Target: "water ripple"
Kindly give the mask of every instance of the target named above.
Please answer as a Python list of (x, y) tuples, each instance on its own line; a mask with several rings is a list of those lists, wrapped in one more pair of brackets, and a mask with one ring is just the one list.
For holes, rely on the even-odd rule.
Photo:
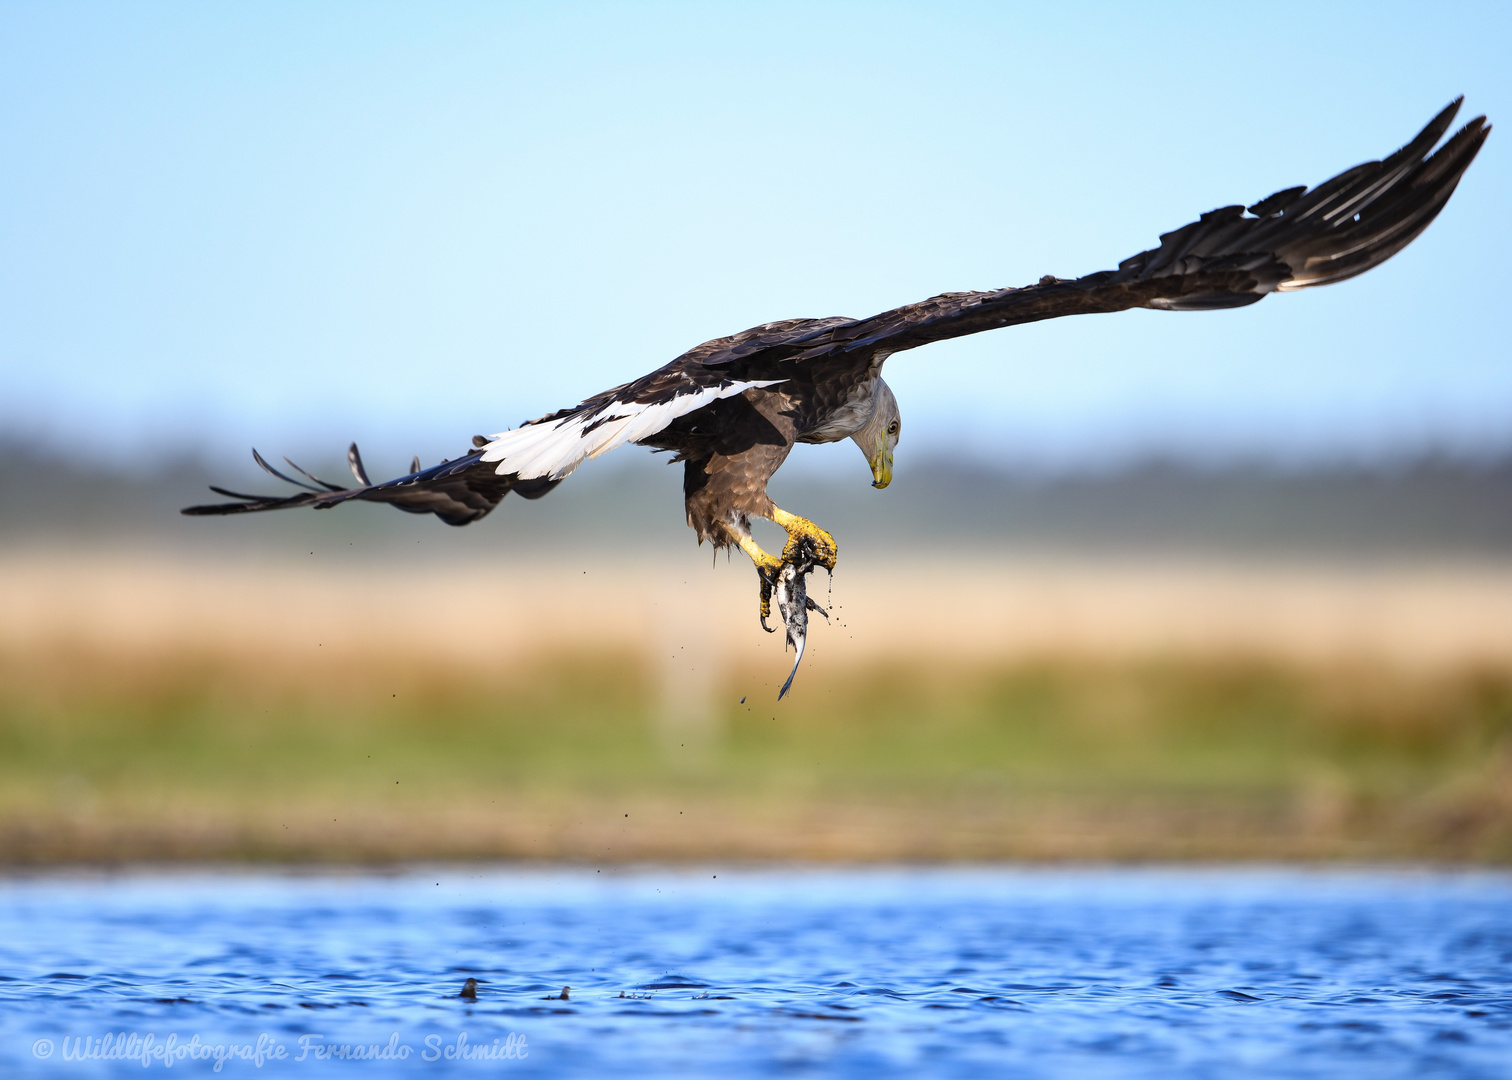
[[(864, 1076), (1395, 1077), (1504, 1077), (1512, 1057), (1512, 880), (1505, 875), (1389, 872), (924, 870), (651, 872), (539, 871), (464, 868), (405, 875), (230, 873), (41, 876), (0, 881), (0, 1074), (91, 1078), (143, 1073), (143, 1064), (100, 1057), (152, 1034), (149, 1052), (174, 1036), (178, 1075), (213, 1074), (206, 1047), (284, 1047), (284, 1059), (225, 1061), (221, 1073), (366, 1076), (476, 1074), (480, 1047), (491, 1071), (550, 1076), (819, 1074)], [(476, 1000), (460, 996), (465, 978), (477, 979)]]

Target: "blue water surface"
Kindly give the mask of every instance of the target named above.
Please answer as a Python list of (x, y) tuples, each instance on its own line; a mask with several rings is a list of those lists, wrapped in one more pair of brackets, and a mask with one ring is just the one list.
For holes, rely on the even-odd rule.
[[(154, 872), (48, 874), (0, 879), (0, 1075), (51, 1077), (215, 1074), (238, 1076), (750, 1076), (754, 1075), (1104, 1077), (1512, 1077), (1512, 876), (1487, 872), (1126, 869), (617, 870), (420, 867), (398, 873)], [(476, 1002), (456, 996), (469, 975), (480, 982)]]

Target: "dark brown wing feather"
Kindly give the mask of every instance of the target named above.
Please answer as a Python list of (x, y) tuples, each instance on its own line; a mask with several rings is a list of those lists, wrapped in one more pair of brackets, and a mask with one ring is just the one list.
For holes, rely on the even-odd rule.
[(486, 515), (511, 491), (529, 499), (540, 498), (560, 481), (526, 480), (496, 474), (494, 465), (482, 462), (478, 452), (377, 485), (367, 483), (366, 473), (355, 443), (351, 445), (347, 459), (360, 486), (345, 489), (318, 479), (293, 465), (296, 470), (313, 480), (318, 487), (298, 481), (270, 467), (254, 449), (254, 460), (270, 474), (308, 490), (296, 495), (284, 497), (240, 494), (215, 486), (211, 490), (241, 501), (188, 507), (180, 512), (193, 516), (224, 515), (301, 507), (326, 508), (353, 500), (387, 503), (412, 514), (432, 513), (450, 525), (465, 525)]
[(1491, 130), (1484, 117), (1475, 118), (1435, 152), (1429, 152), (1448, 129), (1461, 104), (1458, 98), (1431, 121), (1415, 139), (1385, 160), (1359, 165), (1310, 190), (1300, 187), (1283, 190), (1247, 208), (1232, 205), (1202, 215), (1199, 220), (1162, 236), (1160, 246), (1123, 261), (1117, 269), (1070, 280), (1047, 278), (1033, 286), (984, 292), (948, 293), (860, 320), (817, 320), (765, 326), (700, 348), (715, 346), (701, 363), (738, 365), (764, 351), (783, 360), (806, 360), (856, 353), (869, 357), (996, 328), (1072, 315), (1118, 311), (1139, 307), (1179, 311), (1220, 309), (1254, 304), (1270, 293), (1333, 283), (1358, 275), (1387, 260), (1418, 236), (1442, 209)]

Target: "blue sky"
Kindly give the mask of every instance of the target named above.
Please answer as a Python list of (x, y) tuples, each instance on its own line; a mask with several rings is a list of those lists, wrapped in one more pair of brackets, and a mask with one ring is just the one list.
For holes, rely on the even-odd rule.
[[(1512, 119), (1512, 5), (1039, 5), (936, 5), (68, 4), (0, 4), (0, 423), (7, 433), (134, 461), (189, 449), (214, 459), (263, 449), (333, 452), (357, 437), (373, 465), (454, 454), (473, 432), (494, 432), (644, 373), (704, 339), (784, 316), (865, 315), (946, 290), (1000, 287), (1109, 268), (1204, 210), (1309, 182), (1395, 149), (1456, 93), (1494, 122)], [(951, 451), (999, 465), (1082, 465), (1159, 452), (1198, 460), (1381, 460), (1433, 449), (1472, 454), (1512, 451), (1512, 356), (1507, 331), (1512, 174), (1499, 130), (1440, 219), (1405, 253), (1361, 279), (1224, 313), (1099, 315), (1001, 331), (901, 355), (887, 365), (906, 420), (901, 459)], [(798, 459), (823, 467), (837, 448), (805, 449)]]

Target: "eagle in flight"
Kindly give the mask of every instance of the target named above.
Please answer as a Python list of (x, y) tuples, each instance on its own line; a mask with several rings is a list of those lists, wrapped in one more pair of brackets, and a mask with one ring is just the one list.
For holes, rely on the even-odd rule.
[[(1047, 276), (1027, 287), (943, 294), (866, 318), (787, 319), (700, 344), (652, 373), (492, 437), (476, 436), (465, 455), (422, 470), (417, 457), (408, 475), (372, 484), (354, 443), (347, 452), (355, 487), (325, 482), (288, 461), (303, 479), (285, 475), (252, 451), (262, 469), (306, 490), (284, 498), (211, 489), (238, 501), (185, 508), (188, 515), (222, 515), (308, 506), (324, 509), (353, 499), (387, 503), (410, 513), (433, 513), (449, 525), (465, 525), (485, 516), (511, 491), (529, 500), (544, 496), (584, 462), (628, 442), (672, 452), (683, 465), (686, 518), (701, 543), (744, 550), (758, 571), (763, 628), (774, 590), (800, 660), (807, 610), (818, 610), (802, 589), (803, 576), (816, 565), (833, 570), (839, 550), (833, 537), (808, 519), (774, 505), (766, 486), (796, 443), (825, 443), (851, 438), (867, 458), (877, 489), (889, 485), (901, 424), (897, 401), (881, 375), (889, 356), (936, 341), (1049, 318), (1141, 308), (1200, 311), (1247, 306), (1271, 294), (1343, 281), (1386, 261), (1421, 233), (1443, 208), (1491, 130), (1482, 115), (1436, 148), (1462, 104), (1457, 98), (1406, 145), (1383, 160), (1360, 164), (1311, 189), (1299, 186), (1277, 192), (1250, 206), (1223, 206), (1162, 237), (1159, 246), (1122, 261), (1117, 268), (1070, 280)], [(790, 537), (780, 557), (764, 551), (750, 535), (753, 516), (773, 521)]]

